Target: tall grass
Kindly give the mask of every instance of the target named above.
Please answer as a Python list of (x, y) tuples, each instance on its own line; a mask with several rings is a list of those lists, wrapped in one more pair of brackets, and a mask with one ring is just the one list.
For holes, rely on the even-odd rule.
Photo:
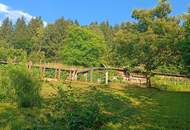
[(190, 91), (190, 79), (186, 78), (181, 78), (165, 77), (156, 76), (152, 78), (152, 79), (154, 86), (163, 90), (172, 91)]
[(30, 73), (25, 67), (21, 66), (14, 66), (16, 67), (12, 67), (9, 71), (9, 76), (11, 84), (15, 90), (16, 100), (19, 106), (24, 107), (31, 107), (40, 105), (41, 100), (40, 93), (41, 84), (38, 78), (38, 76), (34, 76), (36, 75), (31, 71)]
[(36, 73), (36, 71), (28, 71), (28, 69), (24, 66), (16, 65), (18, 66), (12, 65), (2, 65), (4, 66), (0, 66), (1, 67), (0, 72), (0, 101), (2, 102), (4, 101), (15, 102), (21, 107), (31, 107), (35, 106), (40, 105), (41, 99), (39, 92), (40, 94), (41, 83), (39, 79), (39, 73)]
[(0, 66), (1, 70), (0, 68), (0, 102), (10, 101), (14, 96), (13, 95), (14, 91), (12, 87), (11, 88), (10, 79), (8, 73), (9, 72), (5, 70), (8, 69), (8, 66), (3, 66), (5, 67)]

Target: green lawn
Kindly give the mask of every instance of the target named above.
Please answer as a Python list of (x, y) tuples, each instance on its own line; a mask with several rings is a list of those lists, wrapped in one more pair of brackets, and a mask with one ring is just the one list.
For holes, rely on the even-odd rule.
[[(101, 111), (107, 115), (108, 120), (102, 130), (190, 130), (190, 93), (186, 92), (170, 92), (162, 91), (155, 89), (144, 88), (130, 87), (123, 87), (115, 85), (111, 87), (98, 87), (94, 90), (97, 94), (97, 100), (101, 107)], [(31, 109), (19, 109), (13, 104), (4, 102), (6, 103), (0, 103), (0, 130), (32, 130), (30, 126), (36, 125), (40, 125), (45, 123), (48, 112), (48, 107), (43, 106), (39, 109), (35, 108)], [(42, 90), (42, 95), (47, 98), (51, 96), (51, 90), (55, 95), (55, 90), (51, 88), (52, 87), (46, 84)], [(85, 85), (74, 85), (74, 89), (80, 91), (81, 94), (88, 95), (89, 91), (89, 87)], [(51, 126), (53, 124), (46, 124)], [(52, 120), (48, 122), (53, 122)]]

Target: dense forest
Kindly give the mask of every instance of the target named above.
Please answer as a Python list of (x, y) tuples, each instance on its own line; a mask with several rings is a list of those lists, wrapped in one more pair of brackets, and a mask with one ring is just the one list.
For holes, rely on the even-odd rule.
[(31, 61), (39, 63), (40, 62), (55, 62), (69, 65), (84, 66), (99, 66), (100, 64), (104, 64), (108, 66), (135, 68), (140, 70), (148, 76), (153, 71), (157, 71), (184, 74), (189, 74), (190, 72), (190, 11), (179, 16), (171, 16), (172, 9), (167, 0), (161, 0), (158, 5), (150, 9), (137, 9), (133, 11), (132, 16), (135, 22), (124, 22), (114, 26), (110, 25), (108, 21), (105, 21), (101, 23), (93, 22), (89, 25), (81, 26), (78, 21), (66, 20), (63, 17), (46, 26), (43, 25), (43, 21), (41, 17), (36, 17), (27, 22), (24, 17), (20, 18), (14, 23), (8, 18), (4, 19), (0, 28), (0, 60), (15, 62), (22, 62)]

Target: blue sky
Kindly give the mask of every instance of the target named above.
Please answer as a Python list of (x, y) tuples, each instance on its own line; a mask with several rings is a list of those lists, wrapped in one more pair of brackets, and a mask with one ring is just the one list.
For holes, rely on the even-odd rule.
[[(156, 5), (157, 4), (157, 0), (0, 0), (0, 21), (7, 16), (8, 16), (13, 19), (13, 21), (18, 17), (22, 15), (24, 15), (28, 20), (32, 18), (34, 16), (42, 16), (42, 17), (47, 23), (51, 23), (57, 19), (63, 16), (67, 19), (71, 19), (73, 20), (77, 19), (82, 25), (84, 25), (88, 24), (93, 21), (97, 21), (100, 22), (104, 20), (108, 20), (112, 25), (122, 23), (120, 22), (132, 20), (131, 15), (132, 11), (136, 8), (150, 8)], [(190, 4), (190, 0), (169, 0), (173, 8), (172, 16), (173, 15), (177, 15), (188, 11), (188, 7)]]

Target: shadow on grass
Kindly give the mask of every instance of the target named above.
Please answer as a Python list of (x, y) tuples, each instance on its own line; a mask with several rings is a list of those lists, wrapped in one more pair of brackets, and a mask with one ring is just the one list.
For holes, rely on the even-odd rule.
[[(190, 105), (189, 101), (190, 97), (190, 93), (176, 92), (166, 92), (151, 88), (145, 88), (129, 87), (121, 89), (112, 88), (106, 87), (96, 87), (96, 88), (80, 92), (86, 100), (94, 95), (95, 95), (96, 99), (100, 106), (101, 110), (105, 117), (105, 125), (101, 130), (186, 130), (190, 129)], [(39, 109), (36, 108), (32, 109), (19, 109), (13, 106), (7, 107), (1, 110), (0, 117), (0, 130), (62, 130), (66, 130), (60, 119), (57, 120), (55, 115), (53, 111), (49, 108), (50, 102), (46, 102), (43, 108)]]
[(110, 117), (107, 126), (103, 129), (124, 130), (131, 130), (135, 129), (144, 130), (179, 130), (179, 129), (183, 130), (190, 129), (190, 105), (188, 100), (190, 99), (190, 94), (188, 93), (166, 92), (162, 91), (152, 88), (138, 88), (132, 87), (134, 88), (126, 88), (122, 90), (112, 89), (102, 89), (98, 90), (97, 96), (98, 100), (103, 108), (104, 112)]
[(0, 114), (0, 130), (51, 130), (50, 126), (51, 124), (48, 119), (49, 119), (47, 114), (43, 110), (36, 108), (30, 109), (32, 108), (25, 108), (23, 109), (10, 106), (10, 107), (4, 109)]

